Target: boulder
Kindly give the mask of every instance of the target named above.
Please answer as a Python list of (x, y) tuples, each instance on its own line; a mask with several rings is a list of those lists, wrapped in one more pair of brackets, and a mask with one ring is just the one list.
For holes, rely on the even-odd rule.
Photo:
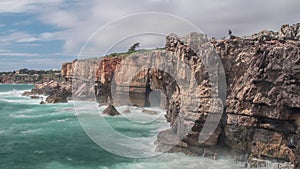
[(46, 102), (49, 103), (67, 103), (68, 101), (67, 102), (67, 97), (61, 94), (53, 94), (51, 95), (46, 98)]
[(46, 104), (46, 102), (45, 101), (41, 101), (40, 104)]
[(104, 109), (102, 113), (107, 115), (112, 116), (120, 115), (120, 114), (113, 105), (110, 104), (105, 110)]

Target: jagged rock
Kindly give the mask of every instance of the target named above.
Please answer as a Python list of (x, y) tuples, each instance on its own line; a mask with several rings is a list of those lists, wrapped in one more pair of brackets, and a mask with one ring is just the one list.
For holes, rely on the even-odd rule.
[(26, 91), (21, 95), (26, 96), (33, 98), (39, 98), (41, 97), (35, 95), (43, 95), (48, 96), (48, 102), (46, 99), (46, 102), (51, 103), (65, 103), (68, 97), (71, 97), (72, 93), (72, 89), (71, 84), (70, 82), (59, 82), (53, 80), (39, 84), (35, 84), (35, 88), (30, 91)]
[[(208, 40), (206, 36), (198, 33), (191, 33), (184, 37), (179, 37), (173, 33), (166, 38), (165, 50), (154, 50), (142, 53), (137, 52), (125, 57), (106, 58), (99, 61), (101, 66), (93, 61), (74, 61), (72, 67), (78, 64), (80, 68), (78, 74), (92, 74), (97, 76), (85, 78), (96, 82), (96, 93), (98, 102), (111, 102), (125, 105), (132, 104), (143, 106), (148, 105), (147, 98), (151, 90), (160, 89), (166, 96), (167, 103), (165, 107), (167, 111), (166, 118), (170, 124), (172, 131), (186, 147), (197, 147), (206, 146), (210, 147), (220, 144), (225, 144), (234, 150), (252, 155), (259, 158), (270, 158), (293, 162), (299, 165), (299, 147), (296, 143), (294, 147), (289, 145), (291, 138), (295, 139), (295, 143), (299, 142), (298, 133), (300, 129), (300, 43), (299, 24), (290, 25), (284, 25), (279, 32), (265, 30), (251, 36), (222, 40)], [(219, 112), (222, 107), (223, 96), (212, 90), (212, 85), (217, 85), (221, 88), (227, 85), (226, 92), (226, 108), (220, 123), (206, 142), (199, 144), (198, 137), (209, 114)], [(214, 63), (219, 55), (225, 69), (226, 83), (213, 82), (208, 78), (219, 75), (215, 69), (208, 71), (209, 67), (202, 66), (208, 63)], [(87, 84), (79, 83), (78, 89), (78, 95), (82, 94), (87, 91), (91, 93), (90, 89), (94, 87)], [(150, 67), (160, 66), (169, 68), (167, 73)], [(161, 133), (158, 139), (163, 141), (163, 137), (174, 138), (169, 134)], [(185, 89), (181, 86), (183, 82), (189, 85)], [(67, 78), (73, 73), (64, 72)], [(91, 63), (88, 67), (85, 63)], [(191, 69), (189, 73), (186, 68)]]
[(38, 104), (46, 104), (46, 102), (44, 101), (42, 101)]
[(120, 114), (113, 105), (110, 104), (105, 110), (104, 109), (102, 113), (108, 115), (113, 116), (120, 115)]
[(300, 109), (299, 103), (300, 89), (299, 82), (300, 78), (299, 59), (300, 61), (299, 45), (295, 38), (295, 34), (291, 34), (291, 29), (295, 31), (296, 26), (288, 26), (284, 25), (279, 33), (264, 31), (258, 34), (235, 41), (231, 40), (217, 41), (214, 43), (217, 52), (220, 56), (225, 68), (228, 88), (227, 91), (227, 106), (226, 110), (227, 118), (225, 127), (226, 143), (234, 149), (239, 150), (255, 155), (260, 158), (274, 158), (293, 162), (295, 159), (295, 154), (288, 144), (291, 137), (296, 134), (298, 126), (296, 114), (298, 114)]
[(289, 25), (287, 24), (282, 26), (279, 33), (279, 37), (280, 39), (289, 40), (300, 40), (300, 23), (298, 23), (293, 25)]
[(49, 96), (48, 96), (45, 101), (48, 103), (67, 103), (68, 101), (67, 102), (67, 97), (61, 94), (53, 94)]

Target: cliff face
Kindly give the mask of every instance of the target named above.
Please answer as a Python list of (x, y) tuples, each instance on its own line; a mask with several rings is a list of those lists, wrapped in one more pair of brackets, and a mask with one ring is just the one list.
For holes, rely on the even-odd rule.
[(250, 153), (257, 156), (282, 159), (292, 161), (299, 157), (294, 147), (299, 142), (295, 138), (299, 134), (300, 92), (300, 55), (299, 51), (300, 45), (299, 37), (300, 29), (300, 24), (290, 26), (284, 25), (279, 33), (264, 31), (249, 37), (220, 41), (213, 41), (216, 50), (223, 62), (226, 73), (228, 89), (226, 113), (227, 119), (225, 128), (226, 142), (231, 147), (235, 149)]
[(62, 66), (61, 73), (64, 78), (72, 83), (72, 88), (73, 96), (76, 100), (76, 98), (87, 99), (93, 99), (95, 96), (95, 89), (94, 91), (95, 85), (96, 73), (99, 66), (100, 60), (99, 58), (91, 58), (93, 59), (75, 60), (73, 62), (65, 63)]
[[(227, 145), (237, 152), (252, 154), (251, 157), (278, 159), (295, 162), (296, 168), (299, 160), (298, 136), (300, 120), (300, 56), (299, 52), (300, 44), (300, 23), (292, 26), (284, 25), (279, 32), (263, 31), (248, 37), (235, 37), (225, 40), (208, 40), (203, 34), (192, 33), (182, 38), (172, 34), (166, 38), (166, 50), (155, 50), (134, 53), (128, 56), (119, 56), (94, 60), (76, 61), (63, 65), (62, 75), (71, 80), (79, 80), (71, 77), (77, 77), (84, 82), (72, 89), (78, 95), (96, 95), (98, 102), (113, 102), (117, 104), (127, 104), (143, 106), (148, 106), (153, 102), (151, 92), (160, 90), (156, 98), (165, 99), (165, 107), (167, 111), (166, 118), (170, 123), (172, 130), (181, 141), (174, 143), (187, 148), (220, 145)], [(208, 117), (213, 131), (205, 142), (200, 142), (199, 136)], [(170, 130), (159, 134), (159, 146), (171, 144), (166, 137), (170, 137)], [(224, 71), (219, 63), (218, 57), (223, 65)], [(224, 111), (220, 124), (220, 113)], [(89, 79), (96, 83), (87, 84)]]

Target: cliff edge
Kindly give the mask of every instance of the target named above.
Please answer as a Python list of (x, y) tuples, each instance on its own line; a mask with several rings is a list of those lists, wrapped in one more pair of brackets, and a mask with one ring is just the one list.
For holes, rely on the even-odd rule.
[[(222, 40), (209, 39), (204, 35), (197, 33), (193, 33), (181, 38), (174, 34), (169, 35), (166, 39), (166, 45), (165, 50), (153, 50), (145, 52), (136, 52), (128, 56), (118, 56), (101, 58), (97, 60), (83, 61), (76, 61), (64, 64), (62, 70), (62, 74), (68, 81), (75, 81), (74, 77), (82, 77), (86, 81), (75, 87), (72, 93), (79, 97), (90, 95), (95, 95), (98, 102), (102, 103), (107, 102), (118, 104), (131, 104), (139, 106), (151, 106), (150, 92), (160, 90), (166, 101), (163, 107), (167, 110), (166, 119), (170, 124), (172, 131), (180, 139), (179, 149), (183, 147), (190, 153), (202, 154), (205, 148), (218, 145), (227, 146), (235, 152), (249, 154), (251, 158), (270, 159), (275, 159), (294, 163), (295, 168), (299, 168), (299, 156), (300, 102), (300, 24), (294, 25), (283, 25), (278, 32), (269, 31), (265, 30), (251, 36), (243, 37), (234, 37)], [(224, 112), (214, 131), (205, 142), (199, 143), (198, 137), (209, 115), (220, 111)], [(158, 135), (158, 147), (171, 145), (166, 137), (170, 136), (170, 129)], [(216, 63), (218, 57), (223, 65), (224, 72), (219, 72), (220, 64), (210, 71), (205, 65), (210, 62)], [(226, 84), (222, 84), (222, 81), (213, 81), (209, 78), (220, 74), (226, 76)], [(225, 90), (226, 96), (214, 91), (212, 86), (217, 86), (221, 90)], [(189, 84), (183, 90), (181, 86), (185, 84)], [(212, 102), (218, 103), (214, 106), (210, 106)], [(158, 69), (159, 65), (165, 65)]]

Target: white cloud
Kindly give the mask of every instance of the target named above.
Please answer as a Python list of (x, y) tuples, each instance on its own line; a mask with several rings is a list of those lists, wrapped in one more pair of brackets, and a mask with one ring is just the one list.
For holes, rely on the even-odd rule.
[(16, 30), (14, 30), (14, 32), (9, 34), (0, 36), (0, 42), (7, 43), (5, 44), (10, 44), (15, 42), (20, 43), (30, 43), (40, 41), (56, 40), (58, 39), (62, 40), (62, 38), (59, 38), (60, 33), (58, 32), (46, 32), (42, 33), (39, 35), (34, 35), (23, 32), (16, 32)]
[[(210, 36), (214, 36), (220, 38), (226, 35), (228, 29), (232, 29), (236, 35), (247, 35), (258, 31), (265, 28), (268, 29), (278, 30), (280, 25), (287, 23), (291, 23), (295, 22), (300, 13), (296, 6), (299, 6), (300, 2), (296, 2), (292, 0), (283, 1), (279, 0), (275, 0), (271, 2), (267, 0), (254, 0), (252, 3), (244, 0), (230, 0), (226, 1), (220, 0), (213, 1), (209, 0), (200, 1), (196, 0), (187, 1), (181, 0), (167, 0), (159, 1), (155, 0), (135, 1), (123, 0), (115, 1), (91, 0), (93, 1), (77, 2), (71, 5), (67, 8), (54, 7), (50, 10), (42, 13), (40, 18), (43, 22), (65, 29), (59, 33), (59, 37), (65, 40), (64, 51), (69, 54), (77, 54), (81, 47), (91, 34), (95, 32), (100, 27), (115, 19), (125, 16), (132, 13), (149, 11), (170, 13), (187, 19), (195, 24)], [(124, 25), (120, 25), (119, 30), (125, 30), (130, 28), (130, 23), (125, 23)], [(103, 41), (114, 38), (103, 37)], [(137, 27), (145, 23), (141, 22), (139, 25), (135, 23)], [(157, 26), (164, 26), (167, 22)], [(114, 33), (108, 36), (115, 36)]]
[[(54, 26), (61, 30), (57, 32), (46, 32), (39, 35), (32, 35), (21, 37), (15, 40), (19, 42), (33, 42), (43, 40), (50, 40), (59, 39), (65, 41), (64, 48), (64, 54), (71, 55), (77, 55), (81, 47), (86, 41), (97, 29), (113, 20), (138, 12), (164, 12), (183, 17), (192, 22), (210, 36), (214, 36), (220, 38), (226, 35), (228, 29), (232, 29), (235, 34), (240, 35), (248, 35), (264, 29), (278, 30), (281, 24), (298, 22), (300, 1), (288, 0), (275, 0), (271, 1), (267, 0), (254, 0), (250, 2), (245, 0), (217, 0), (213, 1), (209, 0), (192, 0), (188, 1), (180, 0), (149, 0), (139, 1), (125, 0), (107, 1), (101, 0), (79, 1), (66, 2), (63, 0), (39, 1), (41, 0), (0, 0), (0, 12), (25, 13), (36, 12), (39, 20), (44, 23)], [(116, 41), (115, 38), (121, 31), (131, 29), (132, 24), (138, 28), (148, 22), (148, 21), (137, 23), (128, 22), (118, 26), (117, 32), (103, 37), (99, 37), (99, 42), (103, 43), (106, 41)], [(165, 27), (172, 30), (172, 24), (166, 22), (155, 26), (159, 27)]]
[(30, 38), (25, 38), (17, 40), (15, 41), (20, 43), (25, 42), (34, 42), (40, 40), (38, 38), (32, 37), (28, 37)]
[(50, 6), (59, 4), (63, 2), (63, 0), (46, 0), (42, 1), (38, 0), (1, 0), (0, 3), (0, 12), (3, 13), (27, 13), (41, 11), (44, 9), (49, 8)]
[(4, 42), (17, 41), (23, 39), (32, 38), (32, 35), (22, 32), (14, 32), (7, 35), (1, 36), (0, 37), (0, 42)]
[[(141, 12), (160, 12), (172, 14), (186, 19), (192, 22), (210, 36), (220, 38), (226, 35), (229, 28), (237, 35), (248, 35), (259, 31), (263, 29), (278, 30), (282, 24), (299, 22), (300, 10), (300, 1), (292, 0), (252, 0), (251, 2), (246, 0), (200, 0), (145, 0), (141, 1), (135, 0), (116, 0), (112, 1), (96, 0), (83, 1), (79, 0), (0, 0), (0, 16), (4, 13), (12, 13), (17, 15), (28, 14), (34, 18), (31, 20), (25, 20), (16, 22), (12, 24), (13, 28), (1, 23), (0, 25), (1, 29), (7, 28), (10, 29), (0, 33), (0, 53), (1, 59), (11, 58), (18, 56), (26, 58), (27, 62), (12, 63), (12, 65), (20, 65), (17, 67), (22, 67), (27, 65), (48, 67), (52, 64), (59, 68), (62, 60), (49, 60), (50, 57), (77, 55), (83, 45), (92, 34), (101, 27), (112, 21), (130, 14)], [(177, 24), (170, 20), (166, 20), (162, 22), (155, 22), (145, 18), (139, 18), (134, 21), (126, 21), (111, 25), (110, 30), (105, 33), (95, 37), (86, 52), (88, 54), (101, 54), (125, 37), (141, 31), (160, 30), (164, 33), (172, 32), (174, 27), (178, 28)], [(62, 52), (50, 56), (46, 55), (40, 56), (32, 51), (32, 53), (18, 53), (18, 49), (7, 48), (11, 44), (23, 47), (41, 45), (40, 41), (49, 41), (52, 40), (61, 40), (65, 41)], [(158, 38), (151, 35), (146, 38), (139, 39), (137, 37), (125, 40), (115, 46), (114, 51), (123, 50), (127, 50), (130, 44), (136, 42), (141, 42), (141, 48), (144, 48), (161, 46), (163, 38)], [(57, 29), (53, 31), (49, 31), (38, 34), (30, 34), (25, 31), (21, 27), (27, 28), (27, 26), (33, 27), (37, 22), (41, 22)], [(10, 69), (9, 62), (0, 63), (0, 69)], [(36, 60), (36, 58), (48, 57), (48, 59)], [(39, 62), (42, 64), (31, 63), (31, 61)], [(183, 27), (178, 30), (187, 30)]]
[(39, 54), (35, 53), (14, 53), (10, 52), (12, 53), (0, 53), (0, 56), (5, 56), (6, 57), (11, 56), (26, 57), (36, 57), (41, 56)]

